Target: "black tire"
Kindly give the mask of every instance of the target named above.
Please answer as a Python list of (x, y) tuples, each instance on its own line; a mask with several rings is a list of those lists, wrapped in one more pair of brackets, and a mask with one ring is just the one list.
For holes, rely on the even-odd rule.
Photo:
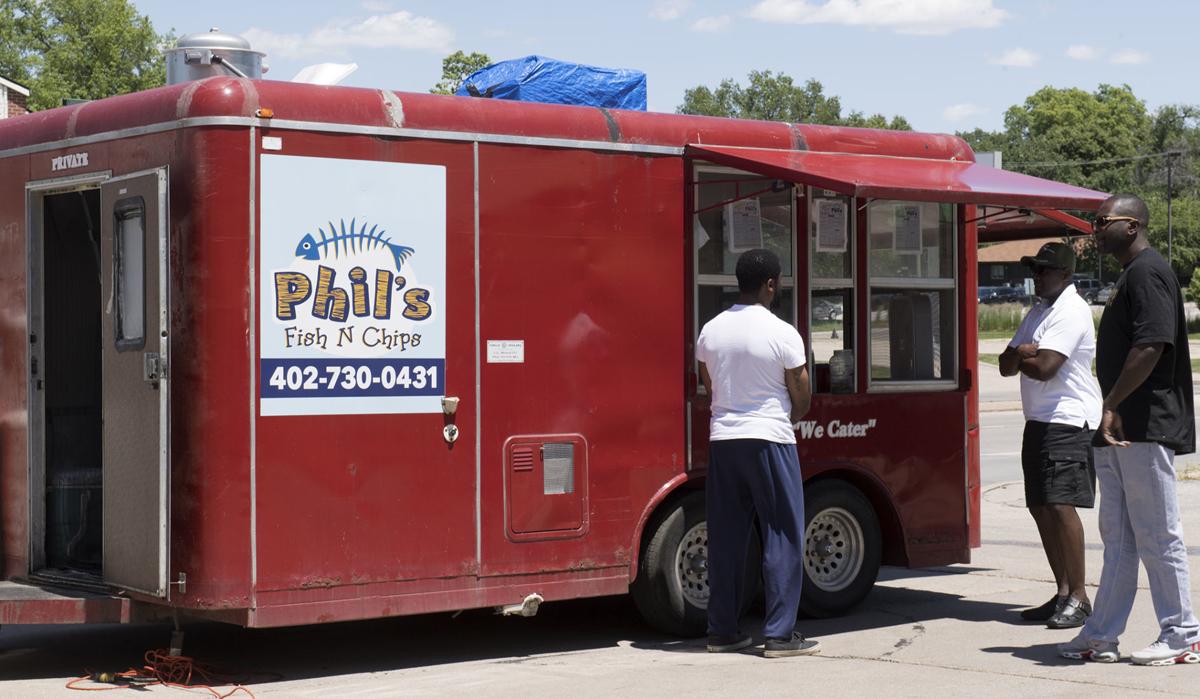
[[(694, 491), (686, 494), (661, 509), (648, 523), (640, 558), (638, 573), (631, 587), (634, 602), (644, 619), (654, 628), (673, 635), (691, 637), (703, 635), (707, 627), (707, 536), (704, 491)], [(743, 612), (757, 595), (761, 577), (761, 546), (758, 536), (754, 534), (748, 551), (743, 606)], [(689, 541), (684, 542), (685, 535), (690, 535)], [(696, 555), (686, 556), (689, 551)]]
[(805, 536), (805, 569), (800, 608), (806, 616), (822, 618), (843, 614), (863, 600), (872, 588), (877, 578), (882, 552), (882, 538), (877, 515), (867, 498), (855, 487), (843, 481), (830, 479), (816, 482), (806, 487), (805, 498), (806, 529)]

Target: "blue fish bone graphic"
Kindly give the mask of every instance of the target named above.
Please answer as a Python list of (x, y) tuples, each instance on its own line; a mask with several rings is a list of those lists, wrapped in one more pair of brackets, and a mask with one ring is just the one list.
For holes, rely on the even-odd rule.
[(319, 228), (320, 240), (316, 239), (313, 234), (306, 234), (299, 242), (295, 252), (298, 257), (309, 260), (320, 260), (339, 257), (344, 254), (352, 254), (378, 248), (386, 248), (394, 260), (396, 271), (399, 272), (404, 261), (415, 252), (413, 248), (393, 243), (384, 235), (385, 231), (374, 224), (368, 232), (366, 223), (360, 228), (356, 228), (356, 219), (352, 219), (348, 231), (345, 222), (342, 218), (338, 227), (329, 221), (329, 233)]

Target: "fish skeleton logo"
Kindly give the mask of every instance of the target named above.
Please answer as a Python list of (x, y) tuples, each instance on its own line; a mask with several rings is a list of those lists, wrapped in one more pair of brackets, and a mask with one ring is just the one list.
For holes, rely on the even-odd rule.
[[(345, 324), (352, 316), (389, 322), (395, 307), (406, 321), (424, 321), (433, 313), (430, 289), (407, 286), (408, 282), (400, 273), (403, 266), (416, 253), (413, 247), (394, 243), (378, 225), (359, 224), (353, 217), (348, 226), (343, 218), (336, 227), (330, 220), (328, 230), (318, 228), (319, 238), (311, 233), (303, 235), (293, 252), (304, 267), (316, 262), (316, 275), (293, 269), (275, 272), (275, 319), (286, 322), (298, 319), (298, 306), (311, 300), (311, 318)], [(338, 286), (339, 271), (349, 282), (349, 288)], [(393, 303), (393, 294), (400, 295), (403, 306)], [(372, 279), (367, 270), (370, 266), (375, 267)], [(333, 260), (343, 260), (339, 266)]]
[(415, 252), (413, 248), (392, 243), (389, 238), (384, 237), (385, 231), (374, 225), (369, 232), (365, 222), (361, 229), (356, 230), (356, 219), (351, 219), (349, 232), (343, 218), (340, 222), (340, 231), (330, 220), (328, 237), (324, 229), (317, 228), (321, 238), (318, 242), (312, 234), (306, 234), (300, 241), (294, 254), (303, 259), (317, 261), (331, 257), (337, 258), (344, 254), (350, 254), (382, 247), (386, 248), (394, 259), (396, 271), (399, 272), (404, 261)]

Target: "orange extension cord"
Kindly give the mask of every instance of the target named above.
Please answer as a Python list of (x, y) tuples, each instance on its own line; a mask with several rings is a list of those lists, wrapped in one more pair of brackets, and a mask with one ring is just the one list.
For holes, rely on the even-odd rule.
[[(84, 691), (105, 691), (135, 687), (161, 685), (188, 690), (202, 689), (207, 691), (217, 699), (225, 699), (240, 691), (254, 699), (254, 695), (249, 688), (237, 683), (223, 683), (215, 686), (234, 686), (228, 693), (222, 693), (214, 688), (214, 672), (211, 668), (195, 663), (191, 657), (170, 655), (165, 649), (146, 651), (144, 667), (140, 670), (132, 669), (117, 673), (91, 673), (70, 681), (65, 685), (69, 689)], [(106, 684), (111, 686), (78, 686), (83, 681)], [(193, 677), (203, 680), (203, 684), (192, 684)]]

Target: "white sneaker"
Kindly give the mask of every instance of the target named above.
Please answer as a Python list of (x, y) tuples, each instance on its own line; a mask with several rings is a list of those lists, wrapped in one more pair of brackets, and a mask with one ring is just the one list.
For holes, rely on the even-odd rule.
[(1117, 643), (1098, 641), (1090, 641), (1080, 636), (1075, 637), (1072, 641), (1058, 645), (1059, 656), (1070, 659), (1081, 660), (1087, 660), (1104, 663), (1116, 663), (1120, 657)]
[(1200, 641), (1181, 648), (1172, 648), (1167, 642), (1159, 640), (1140, 651), (1134, 652), (1131, 657), (1133, 664), (1152, 666), (1167, 666), (1177, 664), (1195, 664), (1200, 663)]

